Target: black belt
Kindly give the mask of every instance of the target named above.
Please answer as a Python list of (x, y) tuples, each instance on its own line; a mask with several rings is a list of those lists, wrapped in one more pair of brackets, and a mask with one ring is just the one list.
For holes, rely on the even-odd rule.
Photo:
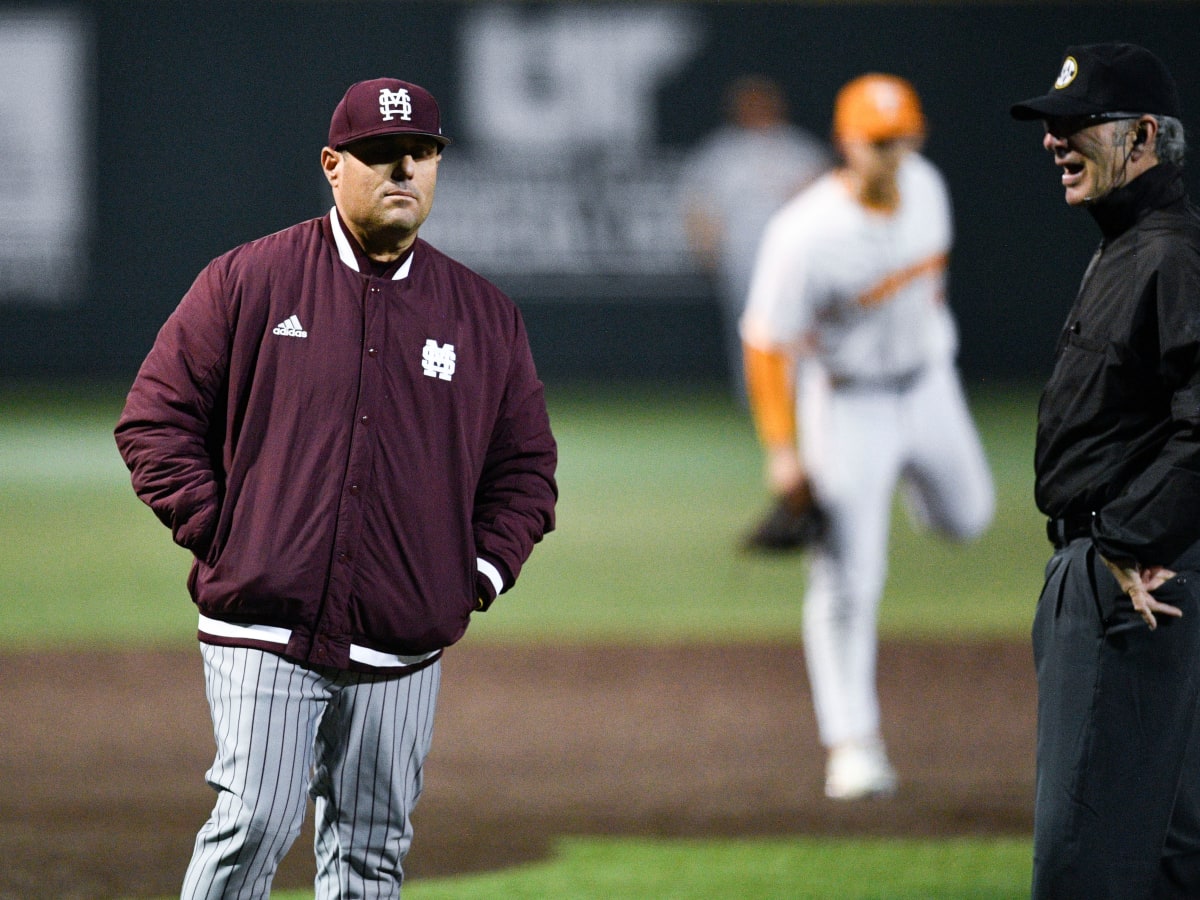
[(1084, 513), (1069, 517), (1058, 519), (1048, 519), (1046, 529), (1048, 538), (1056, 549), (1061, 549), (1074, 540), (1086, 537), (1091, 537), (1094, 513)]

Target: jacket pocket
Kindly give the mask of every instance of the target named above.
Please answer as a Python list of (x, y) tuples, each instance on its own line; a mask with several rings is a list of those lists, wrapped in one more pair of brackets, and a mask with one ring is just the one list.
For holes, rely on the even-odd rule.
[(219, 509), (214, 505), (210, 505), (201, 508), (185, 521), (172, 526), (172, 535), (175, 543), (192, 553), (195, 558), (201, 562), (207, 562), (212, 553)]
[(1098, 354), (1104, 353), (1108, 346), (1108, 342), (1093, 335), (1083, 335), (1077, 329), (1080, 323), (1076, 323), (1067, 330), (1067, 345), (1089, 353)]

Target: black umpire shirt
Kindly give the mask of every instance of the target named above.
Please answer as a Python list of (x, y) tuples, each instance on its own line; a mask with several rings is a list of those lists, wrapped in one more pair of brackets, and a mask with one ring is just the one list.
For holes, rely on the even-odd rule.
[(1056, 364), (1040, 401), (1035, 462), (1037, 507), (1050, 518), (1089, 524), (1099, 551), (1113, 561), (1168, 566), (1200, 538), (1200, 214), (1186, 197), (1179, 168), (1162, 163), (1090, 207), (1104, 237), (1089, 266), (1058, 343)]

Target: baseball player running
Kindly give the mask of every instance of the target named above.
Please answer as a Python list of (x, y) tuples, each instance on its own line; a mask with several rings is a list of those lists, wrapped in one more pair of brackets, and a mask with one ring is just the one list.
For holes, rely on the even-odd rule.
[(417, 237), (430, 211), (445, 139), (435, 98), (419, 86), (385, 77), (352, 85), (335, 109), (320, 160), (336, 204), (329, 213), (237, 248), (208, 264), (161, 330), (129, 393), (115, 436), (137, 492), (195, 558), (187, 585), (199, 610), (199, 634), (217, 751), (206, 779), (218, 796), (211, 817), (199, 832), (181, 895), (186, 898), (266, 897), (277, 866), (300, 830), (308, 794), (316, 801), (316, 898), (398, 897), (431, 735), (443, 649), (461, 638), (471, 617), (513, 584), (535, 543), (554, 526), (556, 448), (520, 313), (498, 289)]
[(916, 520), (954, 539), (973, 539), (989, 525), (995, 502), (990, 472), (955, 371), (956, 329), (944, 298), (947, 262), (952, 236), (950, 203), (942, 176), (919, 152), (926, 123), (915, 89), (900, 77), (871, 73), (845, 84), (836, 99), (832, 134), (844, 162), (778, 211), (764, 231), (742, 325), (751, 408), (765, 453), (767, 486), (792, 505), (817, 504), (826, 516), (825, 536), (815, 545), (803, 615), (804, 648), (821, 741), (828, 751), (825, 790), (829, 798), (846, 800), (893, 793), (898, 783), (882, 738), (875, 680), (877, 609), (885, 579), (888, 532), (893, 495), (899, 484)]

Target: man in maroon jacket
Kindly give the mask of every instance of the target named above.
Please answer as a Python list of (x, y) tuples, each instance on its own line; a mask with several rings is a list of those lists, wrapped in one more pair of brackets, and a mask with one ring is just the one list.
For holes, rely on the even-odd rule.
[(336, 202), (330, 213), (234, 249), (208, 264), (163, 326), (131, 389), (115, 433), (137, 494), (195, 557), (187, 585), (199, 611), (199, 636), (218, 752), (206, 779), (218, 795), (214, 811), (198, 835), (183, 897), (266, 896), (278, 864), (299, 831), (308, 792), (316, 807), (317, 897), (397, 896), (429, 746), (443, 649), (461, 638), (471, 617), (513, 584), (534, 546), (554, 525), (556, 447), (519, 310), (497, 288), (417, 237), (433, 201), (444, 138), (437, 103), (424, 88), (391, 78), (353, 84), (335, 110), (320, 161)]

